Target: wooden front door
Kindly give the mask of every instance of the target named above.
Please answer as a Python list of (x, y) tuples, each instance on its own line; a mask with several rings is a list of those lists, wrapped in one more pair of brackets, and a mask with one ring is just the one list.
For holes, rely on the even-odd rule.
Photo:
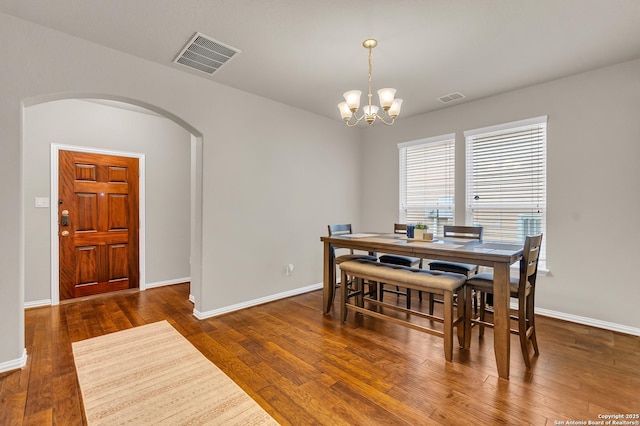
[(59, 152), (59, 201), (58, 206), (60, 263), (59, 268), (60, 300), (139, 287), (139, 259), (138, 158), (133, 158), (65, 151)]

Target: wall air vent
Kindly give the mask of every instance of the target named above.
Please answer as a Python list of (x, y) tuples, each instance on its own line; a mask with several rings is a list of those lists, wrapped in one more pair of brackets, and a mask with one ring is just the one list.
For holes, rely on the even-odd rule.
[(180, 64), (205, 73), (211, 75), (234, 56), (241, 51), (213, 39), (200, 33), (196, 33), (172, 62)]
[(436, 99), (443, 103), (448, 103), (459, 100), (459, 99), (463, 99), (465, 96), (458, 92), (455, 92), (439, 97)]

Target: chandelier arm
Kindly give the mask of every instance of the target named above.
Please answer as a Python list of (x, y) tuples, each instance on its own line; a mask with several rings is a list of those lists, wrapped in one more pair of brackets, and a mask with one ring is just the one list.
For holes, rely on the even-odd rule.
[[(357, 125), (365, 116), (364, 113), (359, 119), (355, 113), (353, 113), (352, 117), (347, 121), (345, 121), (346, 125), (349, 127), (353, 127)], [(354, 117), (357, 120), (351, 124), (349, 123), (351, 122)]]
[(380, 121), (386, 125), (390, 126), (394, 124), (395, 118), (391, 118), (391, 122), (386, 122), (383, 117), (377, 114), (376, 115), (376, 116)]

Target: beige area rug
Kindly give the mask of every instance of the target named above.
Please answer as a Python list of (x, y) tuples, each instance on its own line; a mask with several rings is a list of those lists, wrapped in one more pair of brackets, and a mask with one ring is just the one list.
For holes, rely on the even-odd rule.
[(234, 382), (212, 363), (166, 321), (162, 321), (78, 342), (72, 344), (75, 362), (87, 419), (90, 425), (117, 425), (121, 424), (142, 425), (220, 425), (225, 424), (260, 425), (277, 425), (276, 421)]

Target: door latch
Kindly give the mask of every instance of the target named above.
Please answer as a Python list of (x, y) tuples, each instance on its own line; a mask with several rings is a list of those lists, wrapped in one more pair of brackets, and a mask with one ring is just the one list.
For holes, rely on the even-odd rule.
[(67, 210), (63, 210), (61, 214), (61, 226), (69, 226), (69, 211)]

